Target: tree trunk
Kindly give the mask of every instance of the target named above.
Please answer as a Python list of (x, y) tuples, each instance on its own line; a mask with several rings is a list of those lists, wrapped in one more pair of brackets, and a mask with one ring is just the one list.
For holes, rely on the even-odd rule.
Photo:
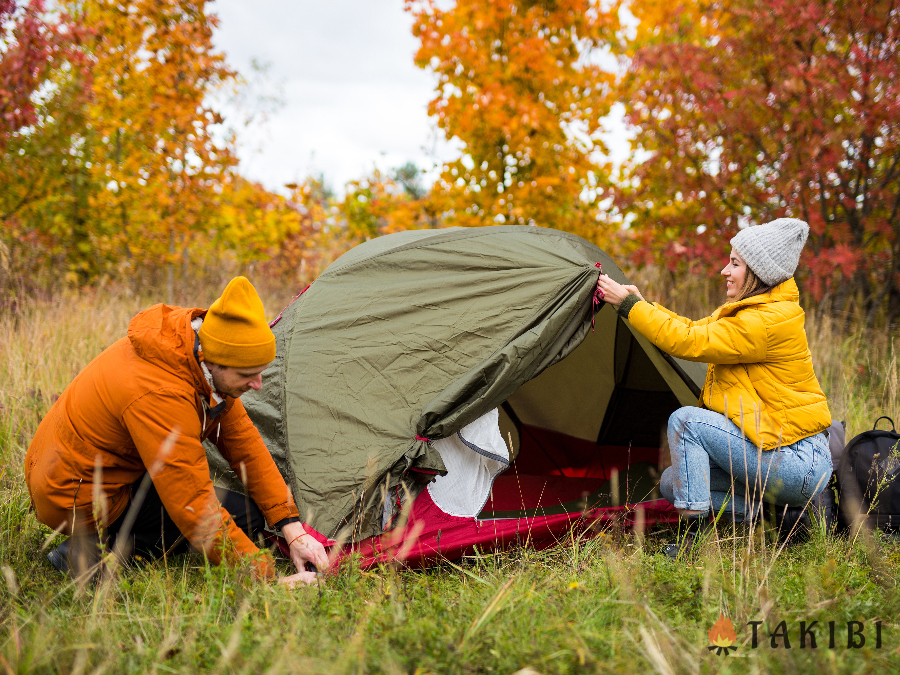
[(167, 272), (167, 292), (168, 302), (170, 305), (174, 305), (174, 268), (175, 240), (174, 229), (170, 229), (169, 246), (169, 258)]

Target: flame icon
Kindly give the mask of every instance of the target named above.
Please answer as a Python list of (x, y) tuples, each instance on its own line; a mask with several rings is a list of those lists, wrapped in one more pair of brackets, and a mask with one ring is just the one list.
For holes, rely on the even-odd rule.
[(732, 623), (728, 618), (721, 614), (718, 620), (709, 630), (708, 634), (711, 644), (708, 648), (711, 651), (715, 650), (718, 655), (728, 655), (730, 650), (737, 650), (737, 647), (733, 646), (737, 636)]

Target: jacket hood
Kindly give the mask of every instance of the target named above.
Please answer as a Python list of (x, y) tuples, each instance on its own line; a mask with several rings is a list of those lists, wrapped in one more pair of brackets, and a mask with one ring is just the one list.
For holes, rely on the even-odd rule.
[(193, 319), (205, 314), (205, 310), (196, 308), (186, 308), (157, 304), (137, 314), (130, 322), (127, 335), (136, 353), (145, 360), (163, 369), (183, 377), (189, 377), (200, 383), (199, 391), (206, 393), (209, 388), (193, 352), (196, 336), (190, 324)]

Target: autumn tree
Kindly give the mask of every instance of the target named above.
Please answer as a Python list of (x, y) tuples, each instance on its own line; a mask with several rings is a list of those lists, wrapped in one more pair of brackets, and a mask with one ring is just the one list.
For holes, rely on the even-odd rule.
[(352, 246), (340, 221), (339, 208), (336, 204), (335, 194), (328, 188), (321, 175), (309, 177), (301, 183), (291, 183), (284, 186), (290, 190), (286, 204), (298, 214), (300, 227), (283, 238), (279, 243), (273, 254), (263, 267), (271, 276), (283, 279), (291, 279), (299, 289), (311, 282), (333, 261)]
[(299, 184), (292, 183), (285, 186), (290, 193), (286, 196), (269, 190), (232, 172), (221, 188), (221, 203), (209, 241), (211, 246), (197, 249), (194, 254), (197, 260), (206, 260), (210, 265), (222, 264), (223, 252), (234, 257), (239, 266), (261, 276), (276, 280), (289, 288), (301, 289), (315, 278), (322, 269), (347, 248), (338, 242), (344, 238), (340, 228), (331, 228), (337, 221), (331, 195), (324, 189), (320, 180), (311, 177)]
[(411, 229), (420, 229), (439, 226), (440, 221), (431, 197), (420, 181), (420, 172), (414, 164), (409, 163), (387, 174), (376, 168), (368, 176), (348, 182), (345, 187), (345, 195), (338, 207), (346, 225), (348, 235), (352, 241), (359, 242), (390, 233)]
[(212, 45), (212, 33), (218, 19), (207, 11), (205, 0), (134, 0), (125, 4), (114, 0), (76, 0), (85, 24), (92, 26), (95, 37), (91, 49), (94, 76), (89, 114), (92, 146), (91, 171), (94, 182), (104, 187), (93, 195), (91, 205), (113, 257), (134, 258), (139, 262), (166, 260), (170, 298), (173, 292), (175, 263), (186, 264), (190, 245), (194, 239), (203, 240), (218, 210), (219, 188), (236, 159), (214, 129), (224, 120), (210, 105), (211, 95), (221, 87), (234, 83), (235, 75)]
[(87, 32), (64, 13), (48, 14), (42, 0), (35, 0), (19, 5), (12, 0), (0, 0), (0, 228), (0, 287), (5, 286), (10, 278), (27, 279), (26, 273), (39, 264), (39, 255), (63, 256), (56, 215), (42, 208), (39, 215), (41, 226), (36, 228), (26, 213), (54, 195), (67, 190), (79, 179), (71, 160), (71, 136), (82, 123), (80, 112), (86, 99), (88, 80), (85, 55), (79, 47)]
[(620, 47), (629, 69), (619, 92), (635, 135), (634, 152), (616, 202), (635, 233), (637, 259), (660, 259), (698, 270), (720, 260), (729, 239), (740, 227), (782, 216), (795, 216), (810, 222), (811, 236), (798, 274), (817, 299), (830, 294), (839, 310), (858, 297), (872, 319), (884, 307), (890, 320), (900, 317), (900, 7), (894, 1), (778, 0), (684, 0), (676, 4), (656, 0), (636, 0), (629, 6), (640, 23)]
[(0, 90), (0, 147), (4, 146), (13, 135), (25, 127), (31, 127), (39, 123), (35, 94), (70, 43), (71, 38), (62, 24), (46, 21), (43, 0), (31, 0), (24, 6), (18, 7), (15, 0), (0, 0)]
[(609, 95), (614, 76), (601, 67), (600, 55), (606, 42), (612, 38), (619, 21), (593, 0), (558, 0), (551, 2), (520, 0), (458, 0), (450, 6), (431, 0), (406, 0), (406, 9), (414, 18), (413, 33), (421, 42), (415, 63), (436, 73), (438, 83), (428, 111), (447, 138), (462, 143), (462, 157), (445, 165), (433, 191), (434, 202), (447, 224), (477, 225), (501, 223), (530, 223), (570, 230), (592, 239), (597, 239), (596, 209), (608, 183), (601, 123), (611, 103)]
[(4, 0), (4, 17), (12, 17), (13, 37), (0, 44), (0, 80), (3, 93), (3, 159), (0, 193), (7, 240), (24, 251), (37, 251), (36, 261), (73, 283), (87, 283), (102, 275), (133, 276), (135, 271), (168, 270), (169, 299), (173, 294), (176, 269), (187, 269), (191, 248), (210, 244), (220, 210), (222, 192), (236, 163), (227, 134), (216, 130), (223, 120), (211, 104), (215, 93), (236, 83), (236, 76), (211, 42), (216, 20), (203, 0), (71, 0), (56, 4), (52, 13), (37, 0), (18, 10)]

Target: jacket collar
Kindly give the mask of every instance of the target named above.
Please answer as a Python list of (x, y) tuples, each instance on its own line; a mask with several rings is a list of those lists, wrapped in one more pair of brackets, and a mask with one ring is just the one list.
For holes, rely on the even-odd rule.
[(195, 338), (193, 350), (193, 355), (197, 365), (201, 371), (203, 383), (206, 384), (207, 391), (200, 394), (205, 408), (207, 409), (210, 420), (218, 417), (225, 409), (227, 402), (223, 397), (216, 403), (217, 397), (209, 384), (206, 380), (206, 373), (203, 372), (204, 368), (200, 356), (200, 347), (199, 334), (195, 332)]
[(793, 277), (772, 288), (769, 292), (747, 298), (737, 302), (729, 302), (719, 307), (713, 314), (713, 318), (717, 319), (723, 316), (729, 316), (746, 307), (751, 306), (756, 306), (778, 302), (788, 302), (799, 303), (799, 290)]

